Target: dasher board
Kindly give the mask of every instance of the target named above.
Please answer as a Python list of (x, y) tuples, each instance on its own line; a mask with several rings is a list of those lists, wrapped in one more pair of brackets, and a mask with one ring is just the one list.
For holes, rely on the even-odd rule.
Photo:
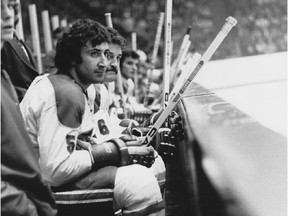
[[(207, 70), (204, 74), (199, 73), (200, 77), (191, 84), (181, 101), (185, 113), (186, 129), (191, 129), (203, 152), (204, 156), (202, 163), (204, 169), (213, 184), (223, 197), (231, 196), (237, 200), (238, 207), (244, 215), (261, 216), (287, 216), (287, 158), (286, 105), (287, 86), (286, 77), (286, 58), (283, 64), (283, 56), (288, 56), (284, 53), (280, 61), (284, 69), (276, 67), (273, 61), (265, 62), (273, 57), (259, 59), (248, 57), (248, 63), (238, 60), (234, 60), (235, 71), (230, 68), (230, 73), (223, 71), (216, 67), (213, 73), (214, 79), (208, 80)], [(255, 62), (254, 69), (249, 72), (245, 71), (240, 75), (240, 67), (244, 68), (253, 61)], [(273, 74), (269, 69), (268, 64), (274, 64)], [(273, 125), (269, 124), (272, 115), (274, 119)], [(276, 63), (279, 58), (273, 59)], [(222, 67), (225, 68), (223, 61)]]
[(226, 101), (230, 102), (243, 112), (251, 116), (263, 125), (283, 135), (287, 136), (287, 52), (276, 53), (222, 60), (208, 62), (199, 73), (196, 77), (194, 81), (206, 88), (215, 93)]

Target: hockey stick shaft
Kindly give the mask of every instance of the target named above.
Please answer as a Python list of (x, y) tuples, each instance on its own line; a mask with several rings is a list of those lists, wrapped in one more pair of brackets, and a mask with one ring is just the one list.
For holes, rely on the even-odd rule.
[(145, 105), (146, 107), (148, 98), (147, 98), (150, 94), (150, 88), (152, 81), (153, 70), (155, 66), (155, 64), (157, 60), (157, 56), (160, 44), (161, 37), (163, 25), (164, 17), (165, 13), (161, 12), (159, 18), (158, 23), (154, 45), (152, 55), (151, 64), (151, 68), (148, 69), (147, 72), (148, 81), (145, 95), (144, 102), (144, 107)]
[(172, 0), (166, 0), (165, 15), (165, 39), (164, 58), (164, 67), (163, 94), (163, 108), (166, 108), (168, 104), (169, 98), (169, 87), (170, 81), (169, 83), (170, 75), (171, 55), (171, 38), (172, 18)]
[(199, 61), (201, 57), (201, 56), (197, 51), (193, 56), (189, 58), (179, 77), (171, 92), (169, 96), (169, 100), (171, 100), (172, 97), (180, 90), (182, 85), (189, 75), (189, 71), (195, 70), (194, 69)]
[(163, 111), (157, 120), (147, 134), (143, 143), (141, 144), (145, 145), (149, 145), (149, 144), (161, 126), (170, 114), (179, 101), (181, 97), (191, 83), (194, 78), (200, 70), (211, 57), (227, 35), (233, 27), (234, 26), (236, 25), (237, 21), (232, 17), (228, 17), (225, 23), (222, 28), (203, 55), (199, 62), (195, 68), (190, 74), (186, 81), (184, 83), (180, 90), (172, 98), (167, 106)]

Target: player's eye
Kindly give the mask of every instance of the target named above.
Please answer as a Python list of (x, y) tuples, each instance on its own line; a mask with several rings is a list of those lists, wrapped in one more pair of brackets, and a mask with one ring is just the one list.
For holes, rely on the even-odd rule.
[(93, 51), (89, 54), (93, 57), (102, 55), (101, 54), (101, 52), (97, 51)]
[(8, 2), (7, 7), (10, 9), (14, 9), (15, 5), (16, 7), (16, 2), (14, 1), (9, 1), (9, 4)]
[(110, 52), (106, 54), (107, 59), (113, 59), (114, 58), (114, 54)]

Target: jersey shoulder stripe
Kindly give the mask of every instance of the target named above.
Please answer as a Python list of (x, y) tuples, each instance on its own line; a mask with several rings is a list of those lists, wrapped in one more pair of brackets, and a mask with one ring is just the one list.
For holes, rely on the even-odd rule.
[(81, 125), (83, 116), (85, 111), (85, 96), (82, 90), (72, 79), (65, 75), (58, 74), (48, 76), (48, 77), (54, 89), (55, 93), (55, 97), (57, 109), (57, 115), (60, 123), (68, 127), (75, 128), (79, 127)]

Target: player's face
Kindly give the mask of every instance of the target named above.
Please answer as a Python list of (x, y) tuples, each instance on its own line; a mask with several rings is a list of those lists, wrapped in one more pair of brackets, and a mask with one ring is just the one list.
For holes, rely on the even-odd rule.
[(16, 3), (16, 1), (14, 0), (1, 0), (1, 43), (5, 41), (13, 38), (14, 26), (14, 22), (15, 14), (14, 7)]
[(87, 42), (86, 46), (84, 46), (81, 50), (81, 56), (82, 60), (81, 64), (75, 65), (75, 69), (76, 75), (78, 79), (77, 81), (81, 84), (83, 88), (88, 88), (89, 85), (94, 83), (102, 83), (104, 80), (104, 75), (108, 65), (107, 54), (108, 56), (109, 50), (108, 43), (105, 42), (99, 45), (97, 45), (93, 47), (90, 42)]
[(128, 58), (125, 58), (122, 64), (121, 71), (121, 73), (125, 78), (129, 78), (134, 79), (134, 75), (137, 71), (139, 62), (139, 59), (135, 59), (131, 57), (126, 57)]
[(109, 48), (110, 52), (108, 56), (108, 63), (109, 65), (106, 71), (105, 76), (105, 82), (113, 82), (117, 80), (117, 73), (119, 72), (119, 68), (120, 60), (122, 55), (122, 51), (120, 46), (116, 44), (109, 44)]

